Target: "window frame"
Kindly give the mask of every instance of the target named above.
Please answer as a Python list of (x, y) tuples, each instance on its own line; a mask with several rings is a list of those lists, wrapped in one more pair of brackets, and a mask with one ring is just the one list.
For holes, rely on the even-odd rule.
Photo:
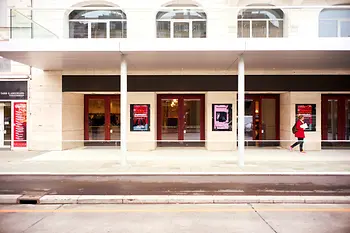
[[(207, 13), (203, 10), (199, 8), (198, 11), (200, 12), (204, 12), (206, 17), (205, 19), (158, 19), (157, 16), (160, 11), (157, 12), (156, 17), (156, 38), (159, 39), (170, 39), (168, 38), (177, 39), (190, 39), (188, 38), (195, 39), (202, 39), (207, 38)], [(175, 29), (174, 24), (177, 23), (188, 23), (189, 25), (189, 37), (174, 37), (175, 32), (174, 29)], [(195, 22), (206, 22), (206, 26), (205, 31), (206, 36), (204, 37), (193, 37), (193, 23)], [(158, 22), (170, 22), (170, 37), (158, 37)], [(175, 10), (170, 8), (169, 8), (169, 12)], [(186, 9), (185, 6), (184, 9)]]
[[(318, 31), (318, 37), (323, 38), (349, 38), (347, 37), (342, 37), (341, 34), (341, 22), (350, 22), (350, 18), (338, 17), (323, 18), (321, 17), (322, 13), (324, 13), (328, 11), (332, 11), (335, 12), (339, 9), (325, 8), (321, 10), (318, 17), (318, 26), (319, 24)], [(332, 36), (328, 37), (320, 36), (321, 23), (319, 22), (323, 21), (327, 22), (328, 21), (336, 21), (337, 25), (336, 27), (337, 31), (337, 35), (336, 37)], [(349, 11), (350, 13), (350, 5), (349, 8), (345, 8), (341, 10)]]
[[(69, 19), (69, 16), (74, 10), (73, 11), (69, 13), (68, 17), (69, 31), (69, 38), (72, 39), (122, 39), (127, 38), (127, 18), (123, 19)], [(71, 29), (70, 24), (72, 22), (76, 22), (87, 23), (88, 25), (88, 37), (86, 38), (78, 38), (70, 37), (70, 33)], [(99, 38), (91, 37), (92, 33), (92, 29), (91, 24), (94, 23), (106, 23), (106, 37), (104, 38)], [(111, 22), (121, 22), (122, 24), (125, 22), (126, 28), (125, 35), (124, 34), (122, 29), (122, 37), (116, 37), (111, 38), (110, 36), (111, 28), (110, 29)], [(122, 11), (122, 14), (123, 12), (126, 16), (125, 12)]]
[[(280, 9), (259, 9), (258, 7), (255, 9), (251, 9), (254, 10), (258, 11), (263, 10), (279, 10), (283, 13), (283, 17), (281, 18), (272, 19), (270, 18), (253, 18), (255, 19), (249, 18), (238, 18), (241, 13), (243, 16), (244, 9), (238, 12), (237, 19), (237, 38), (283, 38), (284, 36), (284, 24), (285, 18), (284, 12)], [(253, 22), (255, 21), (265, 21), (266, 23), (266, 37), (253, 37)], [(282, 26), (282, 36), (280, 37), (270, 37), (269, 35), (270, 23), (268, 22), (274, 22), (272, 21), (277, 21), (281, 22)], [(243, 22), (249, 22), (249, 37), (239, 36), (239, 24), (242, 23), (243, 25)], [(241, 33), (242, 35), (244, 34), (242, 33)]]

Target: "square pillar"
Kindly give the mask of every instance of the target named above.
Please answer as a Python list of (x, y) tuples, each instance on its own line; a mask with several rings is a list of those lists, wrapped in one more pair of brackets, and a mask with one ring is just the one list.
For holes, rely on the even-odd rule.
[[(237, 132), (236, 134), (237, 127), (236, 123), (237, 119), (236, 117), (237, 111), (236, 113), (237, 103), (237, 92), (207, 92), (206, 95), (206, 102), (205, 100), (206, 106), (205, 110), (206, 112), (206, 118), (205, 116), (206, 122), (206, 149), (212, 151), (220, 151), (237, 150)], [(232, 104), (232, 131), (213, 131), (212, 126), (212, 104)]]
[[(128, 137), (127, 147), (128, 151), (146, 151), (155, 150), (157, 145), (157, 98), (157, 94), (154, 92), (129, 92), (128, 95), (128, 118), (131, 119), (130, 113), (131, 113), (130, 104), (150, 104), (150, 131), (131, 132), (129, 129), (127, 139)], [(131, 125), (130, 119), (127, 122), (127, 128), (130, 129)]]
[(44, 71), (33, 68), (32, 71), (32, 77), (29, 83), (28, 130), (28, 150), (62, 150), (62, 100), (62, 72), (58, 71)]
[(62, 148), (63, 150), (81, 147), (85, 146), (84, 145), (84, 94), (74, 93), (68, 93), (66, 92), (62, 94)]

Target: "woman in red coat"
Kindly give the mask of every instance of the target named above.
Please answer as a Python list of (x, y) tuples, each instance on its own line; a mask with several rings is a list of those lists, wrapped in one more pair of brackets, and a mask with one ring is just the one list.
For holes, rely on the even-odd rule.
[(303, 149), (304, 140), (305, 136), (304, 130), (306, 126), (304, 124), (304, 117), (305, 116), (302, 115), (298, 116), (298, 120), (296, 124), (296, 130), (295, 137), (299, 140), (296, 142), (291, 146), (290, 147), (291, 152), (295, 146), (300, 145), (300, 151), (301, 153), (305, 153)]

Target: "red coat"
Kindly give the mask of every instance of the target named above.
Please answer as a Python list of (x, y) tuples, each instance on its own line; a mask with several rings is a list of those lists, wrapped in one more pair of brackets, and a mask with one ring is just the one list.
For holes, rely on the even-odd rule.
[(298, 120), (296, 124), (297, 133), (296, 131), (295, 136), (295, 137), (300, 138), (305, 138), (305, 136), (304, 129), (300, 127), (303, 123), (304, 124), (301, 120)]

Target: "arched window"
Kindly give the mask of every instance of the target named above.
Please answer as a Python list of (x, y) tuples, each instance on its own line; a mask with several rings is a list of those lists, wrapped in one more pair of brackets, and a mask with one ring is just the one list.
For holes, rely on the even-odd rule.
[[(196, 10), (192, 9), (187, 9), (171, 9), (164, 11), (159, 11), (156, 16), (157, 38), (206, 38), (207, 18), (206, 13), (200, 9)], [(193, 5), (187, 5), (187, 7), (193, 7)]]
[(238, 17), (238, 38), (250, 38), (252, 37), (257, 38), (282, 37), (283, 37), (283, 24), (284, 14), (281, 9), (244, 9), (239, 12)]
[(323, 9), (320, 14), (319, 19), (319, 36), (322, 37), (350, 37), (350, 6), (349, 8), (337, 9)]
[[(72, 38), (126, 38), (127, 34), (127, 20), (126, 15), (123, 11), (119, 10), (97, 10), (90, 9), (88, 10), (76, 10), (72, 11), (69, 15), (69, 37)], [(105, 6), (97, 6), (100, 7), (107, 7)]]

